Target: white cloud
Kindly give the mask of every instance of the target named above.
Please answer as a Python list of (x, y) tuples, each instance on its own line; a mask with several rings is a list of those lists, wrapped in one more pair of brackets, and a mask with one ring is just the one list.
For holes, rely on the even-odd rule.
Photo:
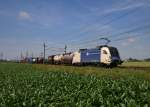
[(102, 10), (101, 8), (97, 7), (93, 7), (89, 8), (90, 11), (100, 15), (110, 14), (111, 13), (123, 11), (131, 9), (134, 9), (140, 7), (150, 6), (148, 2), (144, 1), (130, 1), (130, 0), (127, 2), (121, 2), (115, 3), (112, 7), (106, 8)]
[(103, 12), (106, 13), (110, 13), (115, 12), (122, 11), (130, 9), (135, 9), (133, 8), (141, 7), (145, 5), (146, 4), (141, 2), (139, 3), (135, 3), (128, 5), (123, 6), (115, 7), (111, 9), (109, 9)]
[(131, 43), (135, 42), (137, 40), (134, 38), (128, 38), (128, 42)]
[(28, 12), (24, 11), (20, 11), (18, 17), (20, 20), (31, 20), (32, 18), (30, 14)]
[(125, 41), (120, 44), (123, 46), (127, 46), (137, 41), (137, 39), (132, 37), (129, 38)]

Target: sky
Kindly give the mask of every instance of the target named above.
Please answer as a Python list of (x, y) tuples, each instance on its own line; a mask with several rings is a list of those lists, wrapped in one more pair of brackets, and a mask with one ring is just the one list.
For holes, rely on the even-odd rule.
[(125, 59), (130, 57), (139, 59), (150, 58), (150, 0), (0, 0), (0, 53), (1, 53), (0, 57), (11, 59), (20, 58), (21, 54), (25, 56), (41, 56), (43, 51), (43, 43), (47, 44), (46, 45), (46, 56), (54, 54), (59, 54), (63, 53), (65, 45), (67, 45), (67, 52), (76, 51), (81, 48), (93, 48), (99, 45), (105, 44), (106, 41), (99, 39), (107, 37), (107, 38), (112, 41), (108, 44), (111, 46), (117, 47), (120, 53), (121, 58)]

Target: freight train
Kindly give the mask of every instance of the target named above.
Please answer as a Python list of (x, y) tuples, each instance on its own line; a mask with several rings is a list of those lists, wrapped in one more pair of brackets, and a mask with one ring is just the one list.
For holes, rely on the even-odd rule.
[(56, 55), (52, 55), (48, 57), (48, 63), (51, 64), (60, 64), (77, 65), (100, 65), (110, 67), (114, 67), (122, 63), (122, 60), (120, 58), (119, 53), (117, 49), (117, 48), (111, 46), (103, 45), (104, 46), (99, 46), (95, 48), (89, 49), (81, 49), (75, 52), (63, 54)]
[(45, 62), (44, 59), (42, 57), (32, 58), (33, 57), (25, 58), (19, 62), (24, 63), (30, 63), (34, 64), (34, 63), (38, 64), (42, 64), (44, 61), (44, 63), (53, 64), (57, 64), (74, 65), (96, 65), (108, 67), (115, 67), (120, 64), (122, 64), (123, 61), (121, 59), (118, 51), (117, 48), (111, 46), (103, 45), (104, 46), (99, 46), (95, 48), (87, 49), (79, 49), (78, 51), (62, 54), (48, 56), (48, 58)]
[(22, 58), (20, 61), (20, 63), (24, 63), (37, 64), (42, 64), (44, 60), (42, 57), (24, 57), (26, 58)]

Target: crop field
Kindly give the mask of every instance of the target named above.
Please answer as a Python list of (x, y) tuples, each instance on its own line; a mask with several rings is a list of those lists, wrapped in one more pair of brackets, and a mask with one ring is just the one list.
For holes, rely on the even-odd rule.
[(150, 107), (150, 62), (126, 62), (121, 66), (112, 69), (88, 66), (80, 67), (71, 66), (55, 65), (20, 64), (16, 63), (9, 63), (1, 62), (0, 65), (0, 107), (20, 107), (24, 106), (29, 107), (112, 107), (116, 106), (121, 107)]

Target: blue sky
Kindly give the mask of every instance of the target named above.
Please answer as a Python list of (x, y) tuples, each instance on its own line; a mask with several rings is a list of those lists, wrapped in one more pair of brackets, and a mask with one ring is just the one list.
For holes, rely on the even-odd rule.
[[(24, 56), (27, 50), (30, 56), (33, 52), (34, 56), (39, 56), (43, 50), (43, 41), (47, 44), (48, 51), (47, 49), (46, 54), (47, 55), (62, 53), (65, 43), (68, 47), (67, 51), (74, 51), (80, 48), (91, 48), (103, 43), (98, 39), (101, 37), (110, 37), (111, 43), (109, 44), (116, 47), (119, 49), (120, 55), (123, 59), (131, 57), (141, 59), (150, 57), (150, 1), (148, 0), (0, 0), (0, 53), (3, 52), (4, 56), (11, 59), (19, 57), (22, 52)], [(116, 39), (123, 39), (119, 41)], [(94, 41), (92, 40), (97, 39)]]

